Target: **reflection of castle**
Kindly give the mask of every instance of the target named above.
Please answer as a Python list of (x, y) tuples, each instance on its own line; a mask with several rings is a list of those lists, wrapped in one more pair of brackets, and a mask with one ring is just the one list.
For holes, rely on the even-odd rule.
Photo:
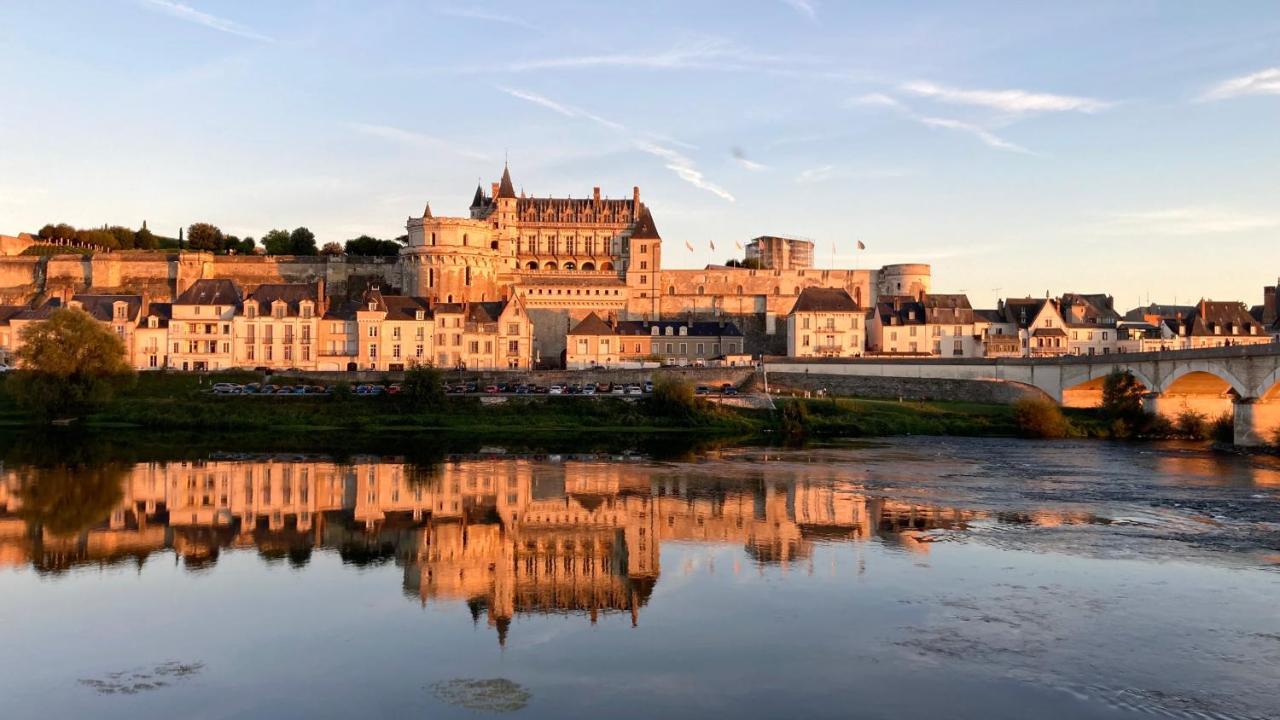
[(911, 531), (960, 526), (975, 514), (869, 498), (851, 483), (794, 470), (784, 479), (690, 480), (647, 465), (576, 460), (547, 462), (510, 458), (460, 460), (429, 470), (369, 457), (346, 465), (291, 458), (141, 464), (120, 470), (121, 497), (100, 521), (70, 537), (54, 535), (29, 516), (22, 520), (24, 484), (39, 482), (38, 471), (10, 470), (0, 476), (0, 564), (32, 563), (42, 571), (58, 571), (80, 564), (144, 563), (150, 553), (172, 549), (191, 570), (211, 565), (225, 548), (255, 548), (266, 560), (305, 564), (316, 547), (336, 549), (345, 562), (359, 564), (393, 561), (404, 567), (404, 589), (426, 602), (466, 601), (477, 619), (483, 613), (502, 639), (515, 614), (533, 613), (630, 613), (634, 623), (657, 581), (663, 540), (738, 544), (757, 562), (785, 564), (811, 556), (815, 543), (876, 538), (921, 550)]

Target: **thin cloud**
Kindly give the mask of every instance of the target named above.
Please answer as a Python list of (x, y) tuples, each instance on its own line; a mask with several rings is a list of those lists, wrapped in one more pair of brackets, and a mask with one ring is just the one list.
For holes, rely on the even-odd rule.
[(953, 119), (922, 116), (916, 116), (916, 120), (927, 127), (949, 129), (967, 133), (975, 137), (988, 146), (999, 149), (1026, 154), (1033, 154), (1027, 148), (1008, 141), (981, 127), (973, 124)]
[(1247, 75), (1222, 81), (1201, 95), (1200, 101), (1212, 101), (1257, 95), (1280, 95), (1280, 67), (1273, 67)]
[(636, 149), (664, 160), (665, 167), (673, 172), (682, 180), (731, 202), (735, 201), (733, 195), (718, 185), (708, 180), (692, 159), (665, 144), (657, 136), (637, 132), (621, 124), (585, 110), (562, 103), (538, 94), (512, 88), (498, 86), (498, 90), (518, 99), (540, 106), (565, 117), (586, 119), (610, 130), (625, 136)]
[(766, 165), (747, 158), (744, 149), (735, 146), (731, 151), (734, 162), (744, 169), (754, 172), (758, 172), (768, 169)]
[(444, 150), (465, 157), (476, 160), (487, 161), (491, 159), (488, 155), (476, 152), (439, 138), (387, 125), (360, 123), (350, 123), (349, 127), (359, 133), (378, 138), (421, 149)]
[(1280, 227), (1280, 217), (1250, 214), (1216, 206), (1186, 206), (1149, 211), (1114, 213), (1100, 229), (1106, 234), (1129, 235), (1183, 236), (1244, 233)]
[(795, 177), (795, 182), (803, 184), (821, 182), (829, 179), (834, 176), (836, 169), (835, 165), (826, 165), (822, 166), (803, 170)]
[(997, 149), (1025, 154), (1035, 154), (1027, 148), (1009, 141), (978, 125), (950, 118), (923, 115), (916, 112), (898, 100), (882, 93), (873, 93), (852, 98), (844, 103), (849, 107), (869, 107), (888, 108), (915, 122), (930, 128), (953, 130), (969, 134), (989, 146)]
[(801, 14), (812, 20), (816, 19), (817, 15), (815, 4), (809, 0), (781, 0), (786, 4)]
[(510, 25), (527, 29), (536, 30), (541, 28), (518, 17), (497, 13), (475, 8), (455, 8), (445, 7), (434, 9), (437, 14), (455, 18)]
[(985, 107), (1016, 114), (1042, 112), (1072, 112), (1095, 113), (1110, 107), (1112, 103), (1093, 98), (1042, 93), (1018, 89), (998, 90), (979, 89), (969, 90), (944, 86), (924, 81), (905, 83), (899, 89), (911, 94), (947, 103)]
[(222, 32), (253, 40), (264, 42), (274, 42), (274, 39), (228, 19), (218, 17), (198, 10), (182, 3), (171, 0), (141, 0), (142, 7)]
[(823, 64), (822, 60), (814, 57), (769, 55), (745, 50), (722, 38), (708, 37), (661, 51), (612, 53), (567, 56), (516, 61), (505, 64), (500, 68), (510, 72), (522, 72), (552, 69), (577, 69), (605, 67), (664, 70), (683, 69), (701, 69), (735, 71), (777, 69), (781, 66), (809, 66)]

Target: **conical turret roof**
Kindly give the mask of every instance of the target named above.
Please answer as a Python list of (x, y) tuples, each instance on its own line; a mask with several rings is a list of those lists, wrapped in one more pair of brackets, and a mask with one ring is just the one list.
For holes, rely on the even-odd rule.
[(647, 206), (642, 208), (641, 212), (631, 235), (632, 239), (661, 239), (653, 219)]
[(497, 198), (509, 198), (513, 199), (516, 197), (512, 181), (510, 175), (508, 166), (504, 165), (504, 169), (499, 188)]

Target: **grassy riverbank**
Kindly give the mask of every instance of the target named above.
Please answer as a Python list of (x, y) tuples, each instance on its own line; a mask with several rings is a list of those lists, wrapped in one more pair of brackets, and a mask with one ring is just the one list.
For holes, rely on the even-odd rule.
[[(705, 438), (728, 437), (747, 439), (921, 435), (1014, 436), (1019, 431), (1009, 406), (951, 402), (907, 402), (855, 399), (778, 399), (779, 411), (730, 408), (698, 399), (686, 410), (662, 409), (651, 398), (519, 396), (499, 403), (482, 402), (479, 398), (450, 396), (430, 408), (412, 408), (398, 396), (353, 396), (341, 392), (332, 396), (214, 396), (208, 390), (213, 382), (249, 382), (262, 379), (253, 373), (232, 372), (203, 377), (173, 373), (145, 373), (104, 407), (77, 422), (78, 426), (103, 431), (144, 429), (147, 437), (194, 435), (260, 439), (263, 446), (350, 443), (358, 436), (429, 434), (477, 442), (498, 440), (550, 444), (566, 438), (606, 437), (631, 439), (685, 434)], [(31, 425), (31, 419), (0, 391), (0, 424), (12, 427)], [(789, 403), (802, 408), (803, 427), (795, 427), (783, 410)], [(288, 385), (289, 378), (275, 377), (272, 381)], [(1087, 416), (1075, 420), (1087, 424)]]

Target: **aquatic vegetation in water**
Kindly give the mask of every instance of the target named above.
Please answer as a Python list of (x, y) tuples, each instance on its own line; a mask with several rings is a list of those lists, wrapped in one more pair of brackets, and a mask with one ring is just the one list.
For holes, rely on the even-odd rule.
[(504, 678), (478, 679), (458, 678), (437, 683), (431, 686), (434, 696), (443, 702), (468, 709), (489, 712), (512, 712), (524, 709), (532, 695), (519, 684)]
[(188, 679), (203, 670), (204, 663), (184, 663), (170, 660), (148, 668), (137, 668), (109, 673), (101, 678), (81, 678), (78, 682), (82, 685), (104, 695), (120, 694), (131, 695), (167, 687), (177, 682)]

